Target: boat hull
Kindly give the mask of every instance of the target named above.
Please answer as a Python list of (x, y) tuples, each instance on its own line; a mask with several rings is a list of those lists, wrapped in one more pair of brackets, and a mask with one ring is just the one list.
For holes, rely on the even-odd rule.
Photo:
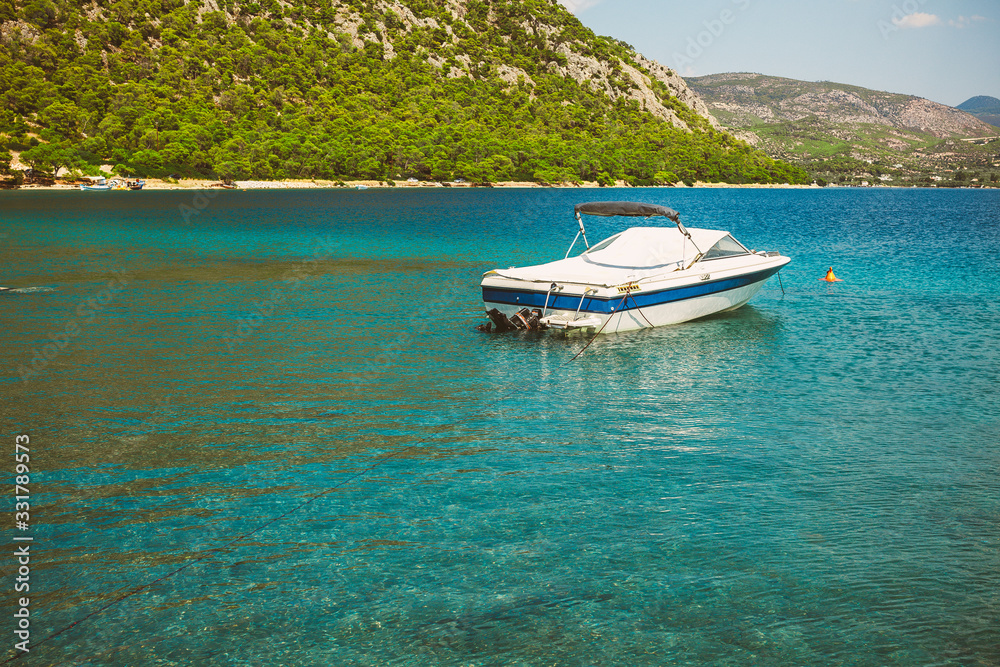
[[(766, 281), (780, 270), (789, 260), (784, 257), (777, 257), (749, 270), (737, 271), (730, 270), (717, 274), (693, 272), (685, 278), (660, 281), (637, 286), (635, 291), (627, 287), (567, 286), (549, 291), (549, 286), (505, 285), (504, 281), (485, 279), (482, 286), (484, 305), (487, 312), (495, 308), (509, 317), (524, 308), (544, 310), (543, 318), (549, 318), (548, 324), (556, 328), (580, 328), (588, 331), (621, 332), (680, 323), (741, 307), (760, 291)], [(586, 326), (576, 327), (574, 321)]]

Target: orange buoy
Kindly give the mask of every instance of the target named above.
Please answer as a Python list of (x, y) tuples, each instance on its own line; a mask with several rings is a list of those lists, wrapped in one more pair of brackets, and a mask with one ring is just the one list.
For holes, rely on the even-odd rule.
[(821, 279), (827, 282), (842, 282), (842, 280), (836, 277), (833, 271), (832, 267), (830, 267), (825, 277)]

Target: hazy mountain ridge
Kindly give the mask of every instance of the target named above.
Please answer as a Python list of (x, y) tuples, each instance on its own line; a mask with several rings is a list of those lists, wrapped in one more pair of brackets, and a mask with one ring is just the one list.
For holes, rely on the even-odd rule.
[(958, 105), (957, 108), (970, 114), (991, 125), (1000, 127), (1000, 99), (989, 96), (976, 96)]
[(999, 130), (963, 111), (918, 97), (872, 90), (846, 84), (801, 81), (750, 73), (729, 73), (687, 79), (690, 86), (704, 101), (723, 127), (774, 157), (805, 167), (818, 181), (830, 180), (847, 184), (874, 184), (995, 183), (1000, 162)]
[(918, 97), (872, 90), (846, 84), (827, 82), (808, 82), (749, 73), (711, 75), (688, 79), (688, 84), (706, 103), (712, 112), (725, 126), (743, 128), (784, 121), (796, 121), (812, 116), (834, 123), (875, 124), (905, 130), (917, 130), (942, 138), (954, 136), (970, 137), (995, 135), (995, 129), (966, 112)]

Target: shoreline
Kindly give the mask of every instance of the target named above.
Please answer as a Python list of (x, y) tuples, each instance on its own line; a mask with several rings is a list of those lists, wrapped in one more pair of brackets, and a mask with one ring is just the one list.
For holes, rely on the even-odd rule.
[[(433, 181), (399, 182), (389, 185), (382, 181), (367, 180), (335, 181), (315, 179), (288, 179), (277, 181), (264, 181), (258, 180), (234, 181), (235, 188), (222, 188), (220, 181), (205, 179), (180, 179), (177, 183), (151, 178), (145, 180), (144, 190), (155, 191), (252, 190), (299, 189), (330, 189), (337, 190), (370, 189), (385, 190), (432, 189), (602, 189), (597, 182), (546, 184), (510, 181), (481, 185), (465, 182), (437, 182)], [(933, 186), (849, 185), (828, 184), (824, 186), (792, 184), (742, 184), (697, 182), (690, 186), (683, 183), (654, 186), (632, 186), (623, 181), (618, 181), (612, 186), (607, 186), (603, 189), (698, 189), (802, 189), (813, 190), (836, 189), (870, 189), (874, 188), (901, 189), (998, 189), (987, 186), (959, 188), (938, 188)], [(28, 184), (8, 190), (79, 191), (80, 182), (57, 182), (51, 185)]]
[[(144, 190), (223, 190), (228, 189), (247, 190), (296, 189), (337, 189), (341, 190), (364, 189), (398, 190), (407, 189), (602, 189), (598, 182), (544, 184), (533, 182), (503, 181), (487, 185), (479, 185), (467, 182), (439, 182), (433, 181), (403, 182), (397, 181), (391, 186), (384, 181), (366, 180), (336, 181), (315, 179), (288, 179), (277, 181), (247, 180), (232, 181), (236, 188), (223, 188), (218, 180), (200, 179), (179, 179), (177, 183), (151, 178), (145, 180)], [(697, 182), (692, 186), (679, 183), (672, 185), (648, 186), (632, 186), (624, 181), (618, 181), (613, 185), (606, 188), (661, 188), (665, 189), (710, 188), (821, 189), (819, 185), (775, 184), (737, 184)], [(57, 182), (51, 185), (25, 184), (13, 190), (79, 190), (80, 182)]]

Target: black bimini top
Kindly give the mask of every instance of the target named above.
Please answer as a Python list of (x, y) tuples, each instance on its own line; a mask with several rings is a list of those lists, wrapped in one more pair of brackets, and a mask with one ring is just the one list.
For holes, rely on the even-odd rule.
[(669, 208), (664, 206), (632, 202), (593, 202), (575, 205), (576, 214), (583, 214), (599, 216), (620, 216), (643, 217), (661, 216), (666, 217), (675, 222), (679, 222), (679, 213)]

